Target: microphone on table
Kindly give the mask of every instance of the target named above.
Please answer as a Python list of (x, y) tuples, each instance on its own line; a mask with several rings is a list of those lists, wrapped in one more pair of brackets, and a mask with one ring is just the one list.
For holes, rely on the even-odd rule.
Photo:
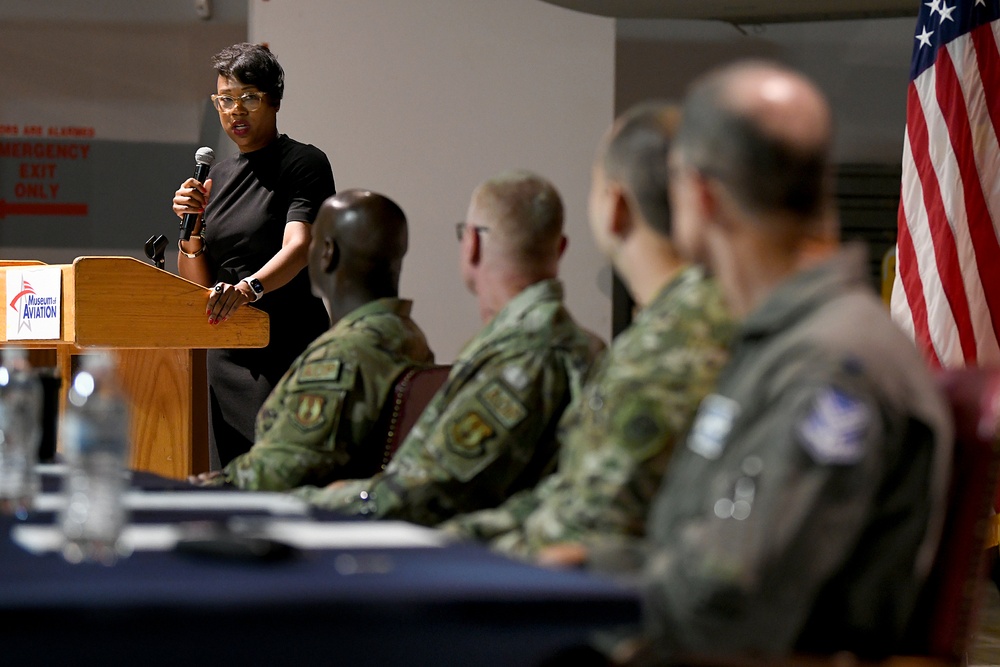
[[(209, 173), (210, 166), (214, 161), (215, 157), (213, 149), (206, 147), (201, 147), (196, 151), (195, 158), (196, 165), (194, 173), (194, 178), (200, 182), (204, 183)], [(183, 216), (180, 228), (180, 241), (188, 241), (196, 224), (199, 214), (193, 213), (187, 213)]]

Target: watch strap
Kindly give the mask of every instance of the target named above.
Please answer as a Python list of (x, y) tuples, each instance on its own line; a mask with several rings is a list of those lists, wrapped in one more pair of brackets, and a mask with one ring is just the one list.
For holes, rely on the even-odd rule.
[(251, 290), (254, 295), (253, 301), (255, 302), (263, 296), (264, 292), (263, 287), (259, 279), (251, 277), (243, 278), (241, 282), (245, 282)]

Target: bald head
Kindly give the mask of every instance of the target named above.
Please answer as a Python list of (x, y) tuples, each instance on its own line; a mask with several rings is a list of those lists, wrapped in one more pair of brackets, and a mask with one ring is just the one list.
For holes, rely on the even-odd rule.
[(548, 267), (558, 262), (561, 250), (564, 213), (560, 195), (549, 181), (529, 171), (519, 170), (503, 173), (482, 183), (472, 194), (469, 223), (489, 228), (488, 238), (483, 241), (487, 251), (527, 272)]
[(375, 298), (397, 295), (402, 262), (408, 246), (408, 233), (406, 217), (398, 205), (383, 195), (365, 190), (354, 189), (341, 192), (323, 202), (314, 224), (309, 266), (314, 292), (317, 296), (334, 301), (348, 293), (362, 294)]
[(679, 108), (665, 103), (651, 102), (633, 107), (621, 115), (615, 122), (599, 148), (599, 159), (603, 168), (605, 179), (619, 182), (629, 191), (642, 216), (655, 231), (664, 236), (670, 236), (670, 205), (667, 186), (667, 157), (673, 136), (679, 122)]
[(831, 196), (829, 155), (831, 146), (832, 120), (828, 104), (821, 92), (802, 75), (776, 64), (750, 61), (724, 67), (700, 79), (689, 92), (683, 108), (683, 118), (675, 140), (676, 154), (687, 165), (723, 183), (741, 207), (753, 215), (784, 214), (804, 220), (816, 220), (825, 212)]

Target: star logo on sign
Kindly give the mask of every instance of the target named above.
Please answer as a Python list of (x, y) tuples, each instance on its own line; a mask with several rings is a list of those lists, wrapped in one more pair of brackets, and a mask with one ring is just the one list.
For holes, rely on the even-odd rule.
[(928, 32), (925, 25), (924, 27), (923, 26), (921, 34), (915, 37), (920, 43), (920, 47), (926, 46), (931, 47), (930, 38), (934, 33), (932, 31)]
[(21, 288), (18, 294), (12, 300), (9, 305), (13, 309), (18, 313), (18, 324), (17, 331), (20, 332), (22, 328), (26, 328), (31, 332), (31, 324), (30, 320), (25, 320), (23, 310), (19, 307), (18, 302), (24, 297), (37, 294), (34, 289), (22, 276), (21, 283)]

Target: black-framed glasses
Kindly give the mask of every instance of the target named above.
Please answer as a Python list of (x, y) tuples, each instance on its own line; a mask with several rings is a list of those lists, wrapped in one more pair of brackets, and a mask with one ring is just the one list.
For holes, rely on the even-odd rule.
[(211, 98), (216, 108), (222, 111), (231, 111), (235, 108), (237, 103), (244, 107), (247, 111), (252, 112), (260, 108), (264, 97), (267, 93), (259, 91), (255, 92), (247, 92), (237, 97), (229, 95), (224, 95), (212, 94)]
[[(464, 233), (467, 226), (470, 226), (465, 222), (464, 221), (456, 223), (456, 236), (459, 241), (463, 240)], [(477, 225), (473, 225), (472, 228), (478, 233), (487, 233), (491, 230), (489, 227)]]

